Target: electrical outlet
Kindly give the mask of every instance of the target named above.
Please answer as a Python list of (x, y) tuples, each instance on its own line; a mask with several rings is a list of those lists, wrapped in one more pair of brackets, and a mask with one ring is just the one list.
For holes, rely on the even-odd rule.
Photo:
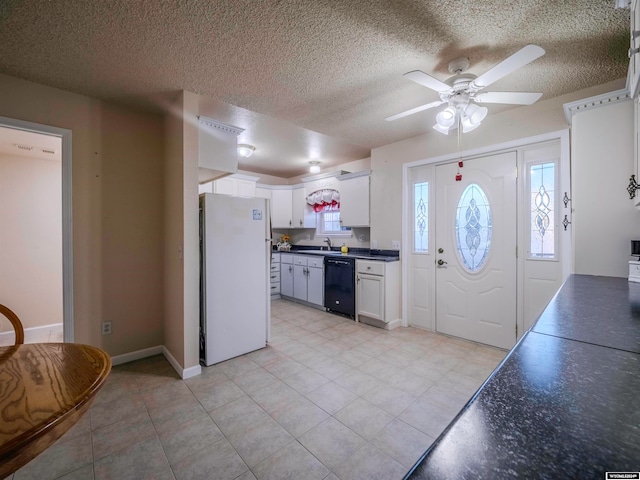
[(361, 242), (364, 242), (365, 240), (365, 236), (366, 235), (362, 234), (358, 236), (358, 240)]
[(109, 322), (102, 322), (102, 335), (108, 335), (112, 333), (112, 322), (108, 321)]
[(378, 249), (378, 241), (376, 240), (372, 240), (371, 243), (371, 248), (374, 249)]
[(392, 240), (392, 249), (400, 249), (400, 241), (398, 240)]

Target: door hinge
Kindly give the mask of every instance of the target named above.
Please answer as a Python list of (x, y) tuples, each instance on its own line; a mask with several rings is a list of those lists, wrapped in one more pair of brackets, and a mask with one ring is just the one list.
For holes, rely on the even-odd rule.
[(518, 247), (516, 244), (516, 258), (518, 258)]
[(515, 329), (516, 335), (516, 340), (518, 337), (518, 326), (516, 323)]
[(517, 180), (518, 176), (518, 168), (516, 165), (515, 173), (515, 177)]

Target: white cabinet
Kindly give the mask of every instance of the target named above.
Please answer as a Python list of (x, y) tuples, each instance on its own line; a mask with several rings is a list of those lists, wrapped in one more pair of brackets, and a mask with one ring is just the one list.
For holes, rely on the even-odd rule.
[(383, 328), (390, 329), (400, 325), (400, 281), (399, 262), (391, 262), (360, 260), (356, 260), (356, 320)]
[[(324, 293), (323, 263), (319, 264), (311, 259), (310, 259), (308, 264), (307, 285), (307, 302), (323, 307)], [(322, 263), (323, 257), (318, 257)]]
[(272, 189), (271, 194), (271, 206), (272, 228), (285, 228), (287, 229), (292, 228), (293, 224), (292, 209), (292, 190), (288, 188), (289, 189)]
[(256, 182), (259, 177), (251, 177), (243, 175), (231, 175), (226, 177), (214, 180), (213, 183), (213, 193), (252, 198), (256, 196)]
[(370, 224), (370, 204), (369, 200), (370, 190), (370, 180), (369, 171), (345, 175), (339, 177), (340, 183), (340, 216), (342, 224), (349, 227), (368, 227)]
[(280, 272), (281, 268), (280, 259), (280, 253), (272, 253), (271, 257), (270, 276), (270, 291), (272, 298), (277, 298), (280, 293)]
[(311, 206), (307, 204), (305, 189), (302, 185), (298, 188), (295, 188), (292, 192), (292, 212), (293, 228), (316, 228), (316, 216), (315, 212)]
[(293, 254), (281, 254), (280, 275), (280, 292), (282, 296), (293, 297), (294, 293), (294, 275), (293, 258)]
[[(292, 276), (293, 290), (293, 298), (321, 307), (323, 306), (324, 292), (323, 261), (323, 257), (318, 256), (293, 255), (293, 272)], [(281, 284), (284, 277), (281, 276)], [(282, 295), (287, 295), (283, 291)]]
[(255, 193), (255, 197), (269, 199), (270, 201), (272, 197), (271, 193), (271, 190), (267, 188), (260, 187), (256, 184)]

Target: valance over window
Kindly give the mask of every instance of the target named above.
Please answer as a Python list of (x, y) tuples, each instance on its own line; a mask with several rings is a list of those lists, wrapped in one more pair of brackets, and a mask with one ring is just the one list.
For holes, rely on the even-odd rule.
[(309, 194), (306, 198), (307, 203), (313, 207), (315, 212), (319, 212), (323, 210), (328, 206), (339, 207), (340, 203), (340, 194), (338, 190), (332, 189), (321, 189)]

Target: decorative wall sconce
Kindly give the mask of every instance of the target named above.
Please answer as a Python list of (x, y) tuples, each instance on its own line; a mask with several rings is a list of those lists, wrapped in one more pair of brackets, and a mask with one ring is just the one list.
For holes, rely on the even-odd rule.
[(634, 199), (636, 195), (636, 191), (640, 188), (640, 184), (636, 183), (635, 175), (631, 175), (630, 179), (629, 184), (627, 187), (627, 192), (629, 193), (629, 197), (630, 199)]

